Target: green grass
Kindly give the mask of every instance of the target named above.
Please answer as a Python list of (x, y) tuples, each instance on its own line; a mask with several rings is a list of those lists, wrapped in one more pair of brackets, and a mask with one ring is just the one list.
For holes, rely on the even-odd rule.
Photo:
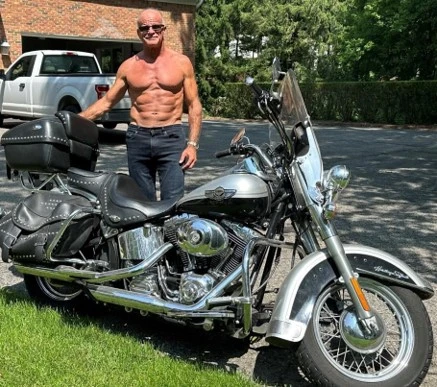
[(0, 290), (0, 386), (14, 387), (41, 386), (48, 387), (84, 386), (88, 387), (137, 386), (255, 386), (256, 384), (240, 374), (233, 374), (199, 363), (185, 361), (173, 358), (155, 348), (149, 343), (130, 334), (108, 329), (104, 325), (84, 316), (71, 314), (44, 307), (39, 307), (24, 297), (5, 290)]

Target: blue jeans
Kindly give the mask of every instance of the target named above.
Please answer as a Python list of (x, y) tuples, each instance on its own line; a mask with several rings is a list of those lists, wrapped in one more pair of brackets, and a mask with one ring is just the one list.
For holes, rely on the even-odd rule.
[(165, 127), (153, 128), (146, 128), (131, 124), (127, 128), (126, 140), (129, 174), (138, 184), (149, 200), (156, 201), (156, 175), (159, 174), (160, 192), (160, 196), (161, 200), (180, 198), (184, 195), (184, 173), (179, 162), (180, 156), (186, 145), (185, 133), (181, 125), (173, 125)]

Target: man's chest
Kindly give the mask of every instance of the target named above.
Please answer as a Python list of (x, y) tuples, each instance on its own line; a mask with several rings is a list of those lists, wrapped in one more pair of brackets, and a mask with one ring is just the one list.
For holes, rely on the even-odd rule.
[(164, 64), (155, 64), (151, 65), (147, 64), (136, 67), (129, 73), (127, 78), (130, 88), (142, 91), (158, 88), (171, 91), (176, 92), (182, 88), (184, 77), (183, 72), (178, 67), (173, 64)]

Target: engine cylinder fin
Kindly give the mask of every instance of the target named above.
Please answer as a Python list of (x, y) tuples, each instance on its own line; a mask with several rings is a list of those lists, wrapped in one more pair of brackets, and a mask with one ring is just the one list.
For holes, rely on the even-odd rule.
[(177, 248), (184, 270), (190, 270), (191, 268), (191, 262), (188, 254), (182, 250), (178, 248), (178, 244), (177, 240), (176, 229), (175, 227), (166, 227), (165, 230), (165, 235), (171, 244)]
[(232, 233), (228, 233), (228, 236), (231, 243), (233, 245), (234, 251), (232, 255), (228, 260), (223, 267), (223, 270), (225, 274), (232, 272), (241, 264), (243, 255), (244, 254), (244, 250), (246, 246), (246, 242), (242, 239), (236, 235)]

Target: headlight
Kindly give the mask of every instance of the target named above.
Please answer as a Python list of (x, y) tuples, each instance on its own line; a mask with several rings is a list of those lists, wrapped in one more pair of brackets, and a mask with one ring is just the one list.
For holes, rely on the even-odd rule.
[(336, 201), (338, 198), (340, 192), (345, 188), (346, 188), (350, 180), (350, 172), (346, 166), (342, 165), (338, 165), (331, 168), (328, 172), (324, 174), (323, 187), (323, 191), (325, 199), (323, 204), (324, 214), (325, 218), (329, 220), (335, 216), (336, 212)]
[(330, 187), (330, 188), (335, 190), (340, 191), (345, 188), (348, 184), (350, 180), (350, 172), (346, 166), (342, 165), (338, 165), (333, 167), (329, 170), (325, 179), (324, 186), (326, 188)]

